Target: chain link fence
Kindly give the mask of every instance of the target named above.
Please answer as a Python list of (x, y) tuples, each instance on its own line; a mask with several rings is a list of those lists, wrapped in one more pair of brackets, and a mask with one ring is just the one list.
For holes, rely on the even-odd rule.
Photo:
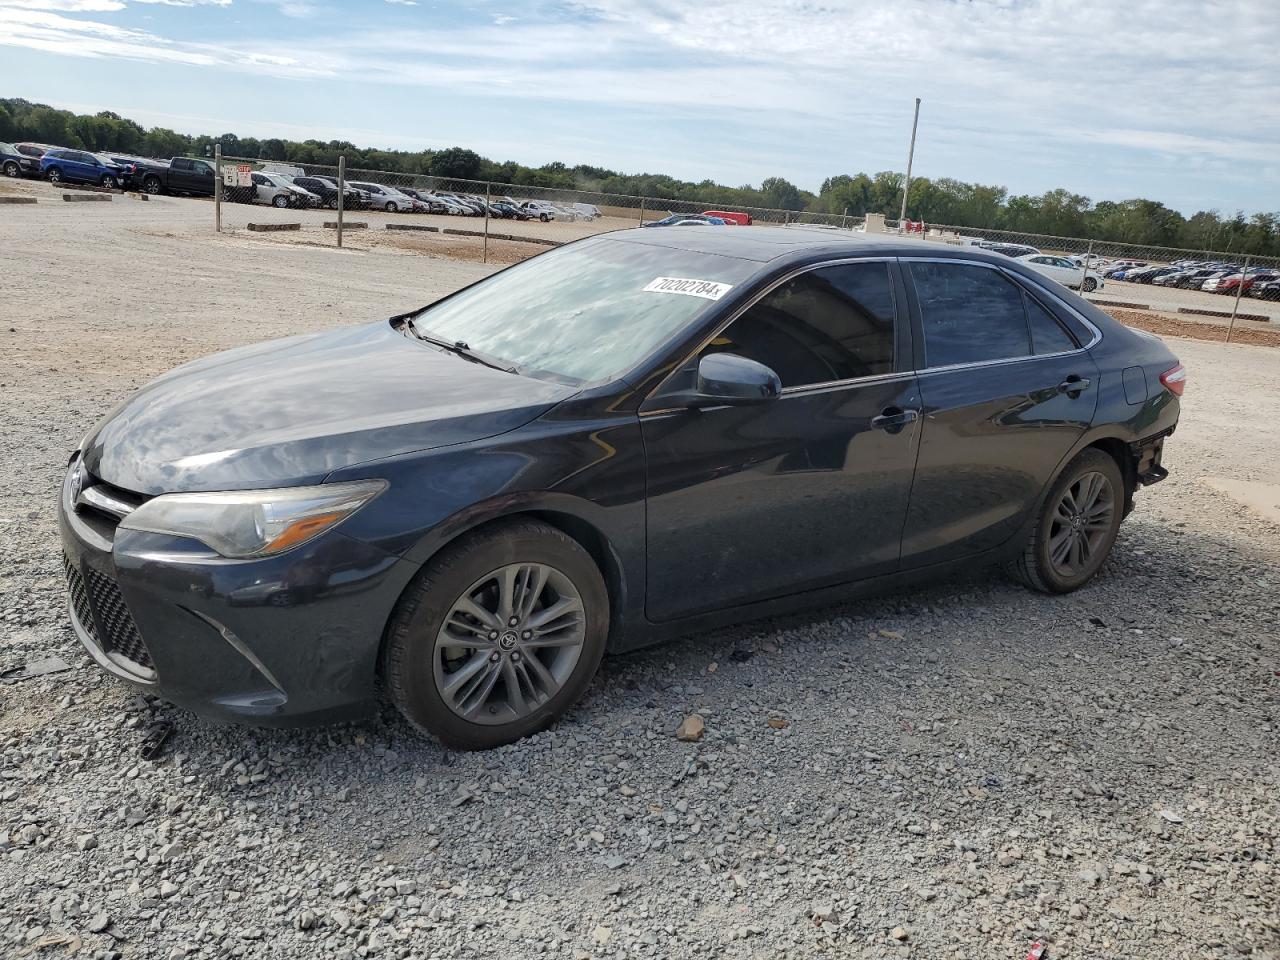
[[(601, 193), (580, 190), (468, 180), (323, 165), (267, 161), (218, 155), (215, 159), (221, 189), (217, 205), (217, 229), (269, 232), (306, 231), (313, 242), (315, 232), (324, 232), (338, 245), (351, 242), (359, 231), (389, 231), (401, 235), (437, 234), (454, 242), (479, 242), (482, 259), (488, 260), (492, 245), (504, 245), (510, 257), (530, 256), (547, 247), (607, 231), (724, 212), (704, 202)], [(852, 230), (859, 218), (800, 213), (790, 210), (734, 206), (729, 210), (739, 222), (773, 224), (808, 223)]]
[[(853, 216), (755, 207), (723, 209), (712, 203), (469, 180), (322, 165), (215, 156), (221, 188), (215, 215), (218, 230), (303, 232), (303, 242), (359, 245), (388, 244), (428, 249), (495, 262), (514, 262), (553, 246), (607, 231), (724, 213), (740, 225), (786, 225), (826, 230), (887, 235), (977, 248), (1014, 257), (1030, 257), (1029, 264), (1102, 305), (1230, 318), (1280, 321), (1280, 308), (1266, 307), (1265, 300), (1280, 303), (1280, 259), (1198, 250), (885, 219), (882, 215)], [(1257, 302), (1266, 314), (1243, 313), (1241, 303)]]

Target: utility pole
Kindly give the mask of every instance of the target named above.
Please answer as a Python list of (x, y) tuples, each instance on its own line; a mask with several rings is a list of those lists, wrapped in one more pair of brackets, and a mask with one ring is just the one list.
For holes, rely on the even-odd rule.
[(903, 194), (899, 222), (899, 232), (903, 230), (903, 224), (906, 219), (908, 192), (911, 185), (913, 161), (921, 99), (917, 97), (915, 101), (915, 106), (913, 123), (906, 177), (903, 190)]

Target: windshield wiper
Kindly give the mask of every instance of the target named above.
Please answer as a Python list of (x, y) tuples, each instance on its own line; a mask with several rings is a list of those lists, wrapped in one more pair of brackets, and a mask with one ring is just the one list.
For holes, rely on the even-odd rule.
[(404, 321), (405, 326), (416, 338), (445, 351), (453, 353), (470, 361), (507, 373), (519, 373), (517, 366), (472, 349), (465, 341), (459, 340), (451, 341), (418, 329), (411, 318), (405, 316)]

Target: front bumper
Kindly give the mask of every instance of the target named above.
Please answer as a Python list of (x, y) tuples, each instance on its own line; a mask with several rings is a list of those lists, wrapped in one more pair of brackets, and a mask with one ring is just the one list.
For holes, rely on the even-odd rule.
[(86, 505), (73, 480), (74, 463), (60, 495), (58, 518), (71, 597), (69, 611), (73, 630), (95, 662), (114, 676), (200, 714), (216, 719), (285, 726), (368, 716), (374, 710), (377, 659), (384, 625), (416, 566), (335, 530), (281, 556), (243, 561), (223, 559), (193, 540), (117, 529), (113, 519)]

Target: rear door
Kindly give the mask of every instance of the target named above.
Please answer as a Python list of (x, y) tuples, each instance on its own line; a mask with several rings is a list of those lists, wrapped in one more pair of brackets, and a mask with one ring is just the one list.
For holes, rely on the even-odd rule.
[[(895, 263), (888, 260), (854, 260), (806, 268), (759, 297), (700, 352), (730, 352), (773, 367), (782, 381), (782, 396), (764, 405), (702, 409), (654, 409), (641, 419), (647, 464), (647, 613), (652, 620), (664, 621), (896, 570), (919, 434), (919, 396), (911, 360), (909, 325)], [(675, 376), (696, 367), (697, 355)]]
[(1079, 320), (1064, 322), (1055, 312), (1067, 310), (1045, 287), (1019, 280), (993, 265), (973, 260), (902, 260), (918, 348), (916, 356), (923, 412), (919, 457), (903, 535), (903, 566), (913, 567), (975, 555), (1009, 541), (1038, 502), (1058, 466), (1092, 422), (1098, 395), (1098, 371), (1073, 329), (1092, 335)]

